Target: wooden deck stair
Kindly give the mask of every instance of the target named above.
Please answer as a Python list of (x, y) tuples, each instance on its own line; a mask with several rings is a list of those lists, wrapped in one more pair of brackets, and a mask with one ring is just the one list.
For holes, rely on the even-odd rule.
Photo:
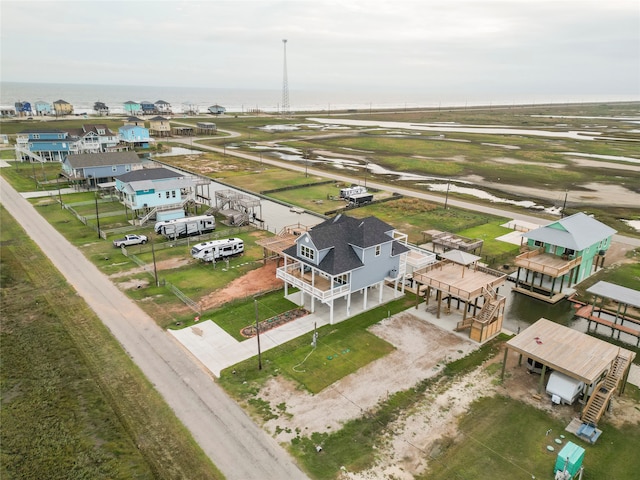
[(597, 385), (582, 413), (581, 419), (583, 423), (587, 423), (596, 426), (601, 417), (606, 409), (611, 397), (617, 388), (620, 380), (626, 367), (627, 359), (621, 356), (617, 356), (613, 363), (612, 367), (605, 378)]
[(470, 328), (474, 322), (489, 323), (494, 317), (500, 305), (498, 301), (496, 291), (490, 286), (486, 286), (482, 289), (483, 293), (484, 302), (480, 311), (476, 316), (467, 318), (457, 324), (455, 331), (461, 331)]

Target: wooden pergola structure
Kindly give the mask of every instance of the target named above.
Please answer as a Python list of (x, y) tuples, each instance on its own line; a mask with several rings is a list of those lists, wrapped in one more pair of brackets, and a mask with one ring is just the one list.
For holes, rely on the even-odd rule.
[(440, 246), (443, 252), (450, 250), (457, 250), (465, 252), (472, 252), (475, 254), (481, 253), (483, 245), (483, 240), (479, 239), (473, 239), (448, 232), (430, 230), (422, 232), (424, 238), (430, 235), (433, 246), (435, 251)]
[[(416, 308), (418, 308), (418, 297), (424, 292), (426, 305), (428, 306), (432, 291), (435, 290), (437, 303), (436, 317), (440, 318), (442, 302), (446, 298), (448, 312), (451, 308), (451, 303), (453, 299), (464, 303), (464, 311), (462, 321), (457, 323), (456, 330), (470, 329), (469, 338), (479, 342), (483, 342), (499, 333), (502, 329), (505, 301), (505, 297), (498, 295), (498, 289), (506, 282), (506, 274), (478, 265), (480, 257), (464, 252), (453, 250), (442, 255), (444, 260), (413, 272), (413, 280), (417, 283), (416, 296)], [(467, 314), (473, 307), (473, 315), (467, 319)], [(479, 310), (478, 301), (482, 296), (483, 302)]]

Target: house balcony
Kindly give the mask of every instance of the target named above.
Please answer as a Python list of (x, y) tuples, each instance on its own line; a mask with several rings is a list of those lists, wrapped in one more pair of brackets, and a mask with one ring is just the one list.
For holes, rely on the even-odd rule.
[(544, 249), (541, 248), (526, 252), (517, 256), (515, 260), (515, 265), (531, 271), (543, 274), (555, 278), (560, 277), (567, 274), (582, 262), (582, 257), (570, 258), (570, 256), (564, 255), (560, 256), (544, 252)]
[(310, 295), (324, 303), (342, 297), (350, 292), (350, 284), (333, 284), (328, 278), (318, 275), (313, 275), (312, 272), (302, 272), (300, 264), (292, 264), (276, 269), (276, 277)]

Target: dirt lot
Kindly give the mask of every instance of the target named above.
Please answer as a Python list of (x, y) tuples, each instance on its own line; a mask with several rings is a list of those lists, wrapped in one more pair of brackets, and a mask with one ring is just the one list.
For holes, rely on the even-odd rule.
[[(371, 327), (372, 332), (396, 346), (397, 350), (339, 381), (315, 396), (300, 390), (297, 386), (279, 376), (270, 380), (258, 395), (273, 406), (286, 403), (286, 414), (267, 422), (264, 427), (280, 442), (289, 442), (296, 434), (296, 428), (303, 436), (315, 432), (330, 432), (340, 428), (345, 421), (359, 417), (393, 392), (409, 389), (423, 379), (433, 376), (443, 368), (444, 362), (460, 358), (478, 346), (474, 343), (405, 312), (385, 320)], [(517, 365), (517, 355), (510, 356), (504, 385), (499, 384), (500, 367), (496, 365), (502, 361), (503, 355), (499, 354), (490, 361), (468, 374), (452, 382), (438, 385), (434, 391), (428, 391), (416, 406), (399, 417), (388, 429), (389, 433), (376, 448), (377, 464), (365, 472), (343, 472), (341, 478), (356, 480), (391, 479), (408, 480), (425, 470), (430, 453), (438, 447), (440, 438), (457, 436), (458, 417), (467, 411), (471, 402), (480, 397), (499, 393), (528, 403), (568, 422), (579, 413), (581, 405), (567, 406), (553, 406), (546, 395), (538, 396), (537, 391), (540, 377)], [(614, 415), (607, 417), (616, 423), (632, 422), (640, 424), (640, 414), (634, 402), (616, 397), (613, 402)]]

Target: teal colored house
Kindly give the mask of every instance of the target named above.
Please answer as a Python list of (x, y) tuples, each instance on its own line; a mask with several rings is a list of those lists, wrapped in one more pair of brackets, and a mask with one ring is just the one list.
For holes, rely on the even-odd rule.
[(125, 206), (132, 210), (139, 216), (150, 217), (154, 215), (161, 220), (166, 220), (185, 217), (184, 206), (187, 201), (195, 199), (195, 182), (193, 177), (165, 168), (143, 168), (115, 177), (115, 188)]
[(141, 104), (138, 102), (132, 101), (128, 101), (123, 104), (124, 113), (128, 115), (135, 115), (133, 116), (143, 113)]
[(516, 257), (515, 263), (518, 268), (515, 278), (516, 286), (513, 290), (553, 303), (572, 293), (571, 285), (582, 281), (604, 266), (605, 255), (610, 246), (615, 230), (583, 213), (578, 213), (522, 234), (527, 241), (527, 251)]
[(141, 148), (149, 148), (149, 142), (152, 140), (148, 129), (137, 125), (125, 125), (118, 128), (118, 136), (121, 143), (125, 143), (134, 148), (136, 147)]

